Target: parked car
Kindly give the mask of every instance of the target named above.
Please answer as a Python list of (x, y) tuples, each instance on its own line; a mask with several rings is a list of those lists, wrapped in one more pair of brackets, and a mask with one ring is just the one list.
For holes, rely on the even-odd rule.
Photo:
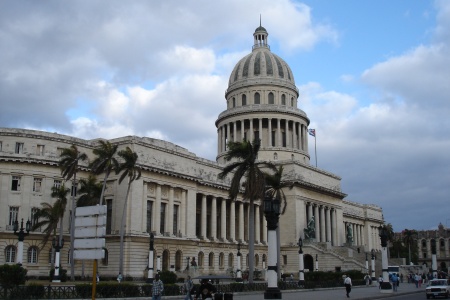
[(450, 287), (449, 283), (447, 279), (432, 279), (434, 280), (430, 280), (426, 289), (426, 298), (428, 299), (432, 297), (434, 298), (443, 296), (441, 297), (449, 298), (450, 294)]

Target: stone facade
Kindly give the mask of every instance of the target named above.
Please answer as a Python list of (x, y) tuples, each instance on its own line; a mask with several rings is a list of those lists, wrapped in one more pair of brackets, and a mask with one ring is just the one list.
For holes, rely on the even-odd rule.
[[(108, 179), (105, 197), (108, 210), (107, 218), (106, 257), (99, 265), (99, 274), (113, 275), (118, 273), (119, 229), (122, 212), (126, 210), (124, 274), (135, 277), (144, 277), (148, 258), (149, 232), (155, 232), (155, 267), (158, 255), (161, 259), (161, 268), (173, 270), (183, 277), (189, 257), (197, 257), (199, 274), (224, 274), (236, 269), (238, 241), (242, 241), (243, 269), (247, 269), (249, 202), (240, 197), (235, 201), (229, 200), (228, 191), (231, 178), (219, 180), (217, 175), (223, 170), (227, 142), (261, 138), (260, 160), (271, 161), (277, 165), (283, 165), (285, 178), (293, 183), (293, 188), (285, 191), (288, 207), (280, 219), (281, 245), (281, 268), (283, 272), (296, 273), (298, 269), (298, 248), (296, 244), (311, 217), (315, 217), (316, 239), (305, 242), (304, 248), (306, 267), (318, 254), (320, 270), (364, 269), (364, 257), (352, 254), (358, 247), (360, 251), (380, 250), (378, 227), (384, 221), (381, 207), (342, 200), (347, 196), (342, 191), (339, 176), (310, 165), (308, 149), (308, 130), (309, 120), (305, 112), (297, 108), (298, 93), (291, 70), (283, 60), (270, 52), (267, 42), (268, 32), (260, 26), (255, 32), (253, 52), (238, 62), (231, 75), (229, 87), (226, 92), (227, 108), (217, 118), (218, 146), (217, 162), (204, 159), (173, 143), (145, 137), (129, 136), (108, 140), (122, 149), (128, 146), (138, 154), (138, 165), (142, 171), (142, 178), (133, 182), (127, 207), (123, 204), (127, 186), (126, 182), (119, 184), (117, 175), (112, 174)], [(52, 186), (63, 183), (58, 166), (60, 150), (74, 144), (92, 160), (92, 151), (98, 144), (98, 140), (85, 140), (59, 134), (31, 130), (1, 128), (0, 133), (0, 251), (0, 264), (16, 262), (17, 238), (12, 232), (11, 222), (17, 218), (29, 219), (42, 202), (54, 203), (50, 195)], [(25, 237), (23, 262), (32, 277), (48, 275), (50, 246), (41, 247), (42, 233), (38, 230)], [(267, 230), (260, 199), (255, 204), (255, 268), (264, 269), (267, 256)], [(78, 178), (87, 178), (89, 170), (87, 163), (82, 163)], [(62, 266), (68, 268), (68, 245), (62, 249)], [(64, 231), (68, 242), (69, 214), (67, 210), (64, 221)], [(347, 243), (347, 228), (351, 228), (353, 243)], [(76, 261), (76, 274), (82, 274), (81, 261)], [(83, 269), (89, 274), (90, 263)]]

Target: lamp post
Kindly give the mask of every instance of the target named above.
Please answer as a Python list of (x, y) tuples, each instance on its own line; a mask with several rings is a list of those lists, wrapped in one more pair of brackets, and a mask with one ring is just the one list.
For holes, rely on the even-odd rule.
[(264, 201), (264, 212), (267, 222), (268, 234), (268, 252), (267, 273), (268, 285), (266, 290), (264, 294), (264, 299), (281, 299), (282, 295), (280, 290), (277, 285), (277, 273), (278, 269), (277, 262), (277, 243), (276, 230), (278, 226), (278, 223), (280, 211), (280, 201), (277, 199), (273, 199), (266, 194)]
[(437, 265), (436, 248), (436, 239), (432, 239), (431, 241), (431, 245), (432, 261), (432, 270), (433, 278), (437, 278)]
[(299, 287), (304, 287), (304, 262), (302, 246), (303, 246), (303, 241), (301, 237), (300, 237), (298, 242), (299, 250), (299, 281), (298, 283)]
[(318, 264), (318, 254), (316, 254), (315, 265), (315, 271), (319, 271)]
[[(14, 235), (18, 236), (18, 246), (17, 263), (20, 267), (22, 265), (23, 259), (23, 242), (25, 238), (25, 236), (29, 235), (29, 233), (31, 229), (31, 222), (28, 220), (26, 223), (26, 228), (24, 228), (23, 228), (23, 217), (21, 221), (21, 226), (19, 230), (19, 224), (17, 218), (16, 219), (13, 224)], [(25, 232), (24, 233), (24, 229), (27, 231)]]
[(157, 273), (160, 273), (161, 269), (161, 256), (158, 255), (157, 258)]
[(55, 267), (54, 276), (52, 282), (61, 282), (60, 275), (60, 250), (63, 248), (64, 244), (64, 240), (62, 237), (61, 240), (56, 239), (56, 237), (53, 237), (52, 242), (52, 246), (55, 250)]
[(241, 261), (241, 257), (242, 255), (240, 251), (241, 249), (241, 242), (239, 239), (237, 247), (238, 252), (237, 253), (237, 261), (236, 280), (237, 282), (241, 282), (242, 280)]
[(380, 233), (379, 234), (381, 240), (382, 252), (382, 265), (383, 283), (382, 281), (380, 292), (383, 293), (391, 293), (393, 292), (392, 287), (389, 281), (388, 268), (387, 246), (387, 242), (388, 236), (387, 230), (385, 226), (380, 226), (379, 229)]
[(371, 267), (372, 273), (371, 271), (372, 282), (375, 282), (376, 281), (375, 264), (375, 251), (373, 248), (371, 251)]
[(365, 260), (366, 258), (365, 263), (366, 273), (368, 276), (369, 271), (368, 258), (368, 254), (366, 251), (365, 256)]
[(151, 231), (149, 238), (149, 249), (148, 268), (148, 277), (146, 281), (148, 283), (152, 283), (153, 281), (154, 262), (154, 235)]

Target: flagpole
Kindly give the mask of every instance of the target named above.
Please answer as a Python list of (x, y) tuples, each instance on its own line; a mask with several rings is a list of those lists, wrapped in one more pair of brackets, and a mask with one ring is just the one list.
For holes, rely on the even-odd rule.
[(315, 155), (316, 169), (317, 167), (317, 152), (316, 141), (317, 137), (316, 136), (316, 132), (314, 136), (315, 142)]

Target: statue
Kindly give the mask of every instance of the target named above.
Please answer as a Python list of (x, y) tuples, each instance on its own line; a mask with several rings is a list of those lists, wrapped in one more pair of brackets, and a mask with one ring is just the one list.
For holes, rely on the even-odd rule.
[(314, 216), (312, 216), (307, 225), (307, 229), (306, 227), (304, 230), (305, 239), (314, 239), (315, 237), (315, 223)]
[(352, 228), (350, 224), (348, 224), (347, 227), (347, 241), (348, 243), (352, 243), (353, 241), (353, 239)]

